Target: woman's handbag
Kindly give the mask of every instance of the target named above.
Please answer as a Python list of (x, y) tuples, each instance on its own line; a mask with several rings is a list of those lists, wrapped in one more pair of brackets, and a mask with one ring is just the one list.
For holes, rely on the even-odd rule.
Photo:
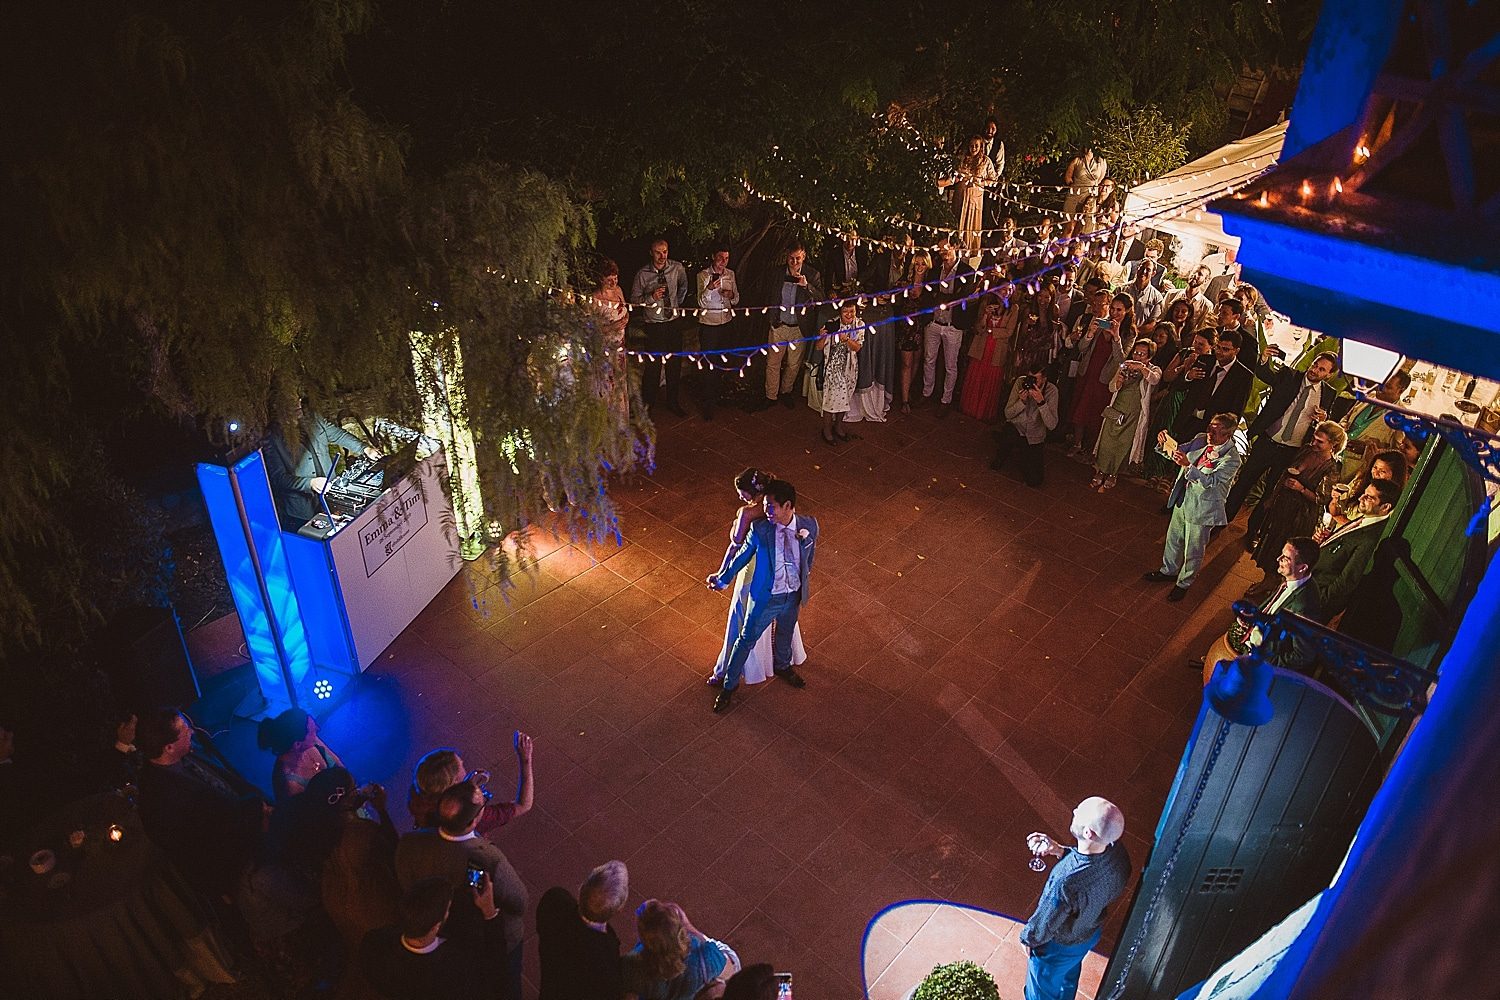
[(806, 365), (809, 378), (813, 379), (814, 383), (819, 391), (823, 391), (825, 378), (825, 350), (815, 347), (809, 350)]
[(1123, 427), (1128, 419), (1128, 415), (1111, 405), (1104, 407), (1102, 413), (1103, 419), (1111, 422), (1117, 427)]

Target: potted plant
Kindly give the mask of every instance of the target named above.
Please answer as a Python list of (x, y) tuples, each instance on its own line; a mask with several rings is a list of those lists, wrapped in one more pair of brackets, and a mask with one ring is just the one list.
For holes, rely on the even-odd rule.
[(991, 974), (972, 961), (960, 961), (935, 967), (913, 991), (910, 995), (910, 1000), (999, 1000), (998, 986)]

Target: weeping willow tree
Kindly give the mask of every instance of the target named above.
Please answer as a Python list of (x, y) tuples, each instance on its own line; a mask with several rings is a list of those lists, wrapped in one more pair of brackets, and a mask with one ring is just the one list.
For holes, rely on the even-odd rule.
[[(464, 352), (468, 417), (478, 450), (483, 518), (491, 543), (515, 532), (524, 558), (527, 528), (551, 509), (565, 508), (585, 530), (607, 534), (615, 520), (604, 477), (650, 449), (645, 426), (623, 422), (596, 388), (614, 374), (600, 332), (588, 311), (500, 276), (567, 285), (579, 249), (593, 238), (590, 219), (559, 186), (535, 172), (482, 160), (409, 170), (403, 135), (356, 104), (344, 70), (345, 45), (372, 17), (366, 0), (296, 0), (246, 5), (129, 0), (102, 6), (62, 2), (4, 14), (5, 68), (10, 104), (0, 307), (13, 388), (0, 397), (6, 432), (0, 440), (0, 652), (71, 649), (112, 601), (112, 581), (100, 579), (82, 526), (65, 516), (64, 503), (89, 472), (75, 458), (105, 434), (121, 384), (160, 412), (214, 436), (233, 421), (254, 434), (276, 422), (292, 427), (299, 399), (329, 413), (351, 406), (415, 426), (422, 400), (409, 345), (413, 330), (434, 331)], [(96, 514), (124, 530), (119, 510)]]

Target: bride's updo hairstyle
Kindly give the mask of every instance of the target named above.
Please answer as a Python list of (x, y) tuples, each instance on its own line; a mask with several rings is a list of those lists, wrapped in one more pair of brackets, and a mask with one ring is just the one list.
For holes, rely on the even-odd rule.
[(753, 468), (746, 468), (735, 478), (734, 483), (736, 490), (755, 496), (762, 496), (766, 491), (768, 485), (775, 477), (768, 472)]

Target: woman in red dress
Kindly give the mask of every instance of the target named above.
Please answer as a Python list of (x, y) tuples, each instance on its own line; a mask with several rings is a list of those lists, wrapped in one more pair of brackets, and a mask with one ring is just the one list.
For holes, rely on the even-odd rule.
[(1127, 292), (1118, 292), (1111, 301), (1109, 317), (1094, 322), (1079, 340), (1080, 353), (1075, 402), (1069, 419), (1074, 428), (1074, 447), (1070, 455), (1091, 453), (1093, 440), (1098, 433), (1103, 411), (1111, 396), (1108, 385), (1124, 357), (1123, 343), (1133, 343), (1135, 339), (1134, 300)]
[(1006, 290), (1012, 298), (1007, 309), (996, 295), (986, 295), (980, 300), (978, 317), (975, 322), (973, 339), (968, 350), (969, 362), (966, 369), (960, 401), (961, 412), (976, 419), (990, 421), (996, 417), (1000, 403), (1000, 393), (1017, 318), (1022, 308), (1013, 290)]

